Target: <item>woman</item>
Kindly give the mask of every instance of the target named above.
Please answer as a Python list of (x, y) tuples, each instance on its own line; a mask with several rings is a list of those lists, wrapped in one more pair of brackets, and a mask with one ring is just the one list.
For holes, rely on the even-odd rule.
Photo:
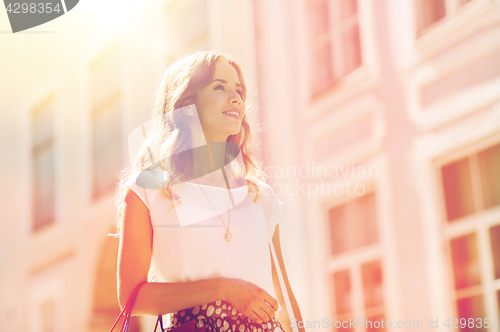
[(171, 328), (196, 319), (198, 327), (204, 326), (209, 331), (292, 331), (276, 269), (272, 262), (267, 240), (274, 244), (296, 320), (302, 320), (299, 308), (288, 283), (280, 248), (278, 223), (282, 205), (270, 186), (263, 182), (263, 173), (249, 151), (251, 130), (247, 118), (245, 102), (247, 93), (242, 70), (236, 61), (227, 55), (211, 51), (193, 54), (172, 64), (165, 74), (159, 89), (150, 127), (135, 162), (122, 176), (117, 200), (120, 241), (118, 256), (118, 295), (120, 306), (124, 306), (136, 285), (147, 280), (150, 267), (155, 271), (158, 281), (144, 284), (139, 290), (132, 314), (160, 315), (173, 312)]

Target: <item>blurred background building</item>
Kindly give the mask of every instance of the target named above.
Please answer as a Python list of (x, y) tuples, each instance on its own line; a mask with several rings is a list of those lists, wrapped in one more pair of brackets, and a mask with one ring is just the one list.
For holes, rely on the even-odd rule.
[[(116, 293), (116, 259), (118, 239), (105, 236), (115, 231), (114, 190), (119, 170), (129, 164), (127, 134), (150, 117), (154, 94), (168, 65), (190, 52), (215, 48), (238, 58), (245, 71), (254, 113), (256, 151), (263, 160), (270, 183), (285, 204), (280, 228), (288, 275), (310, 332), (324, 330), (326, 321), (363, 319), (363, 325), (338, 330), (362, 332), (391, 329), (367, 325), (365, 319), (404, 324), (403, 330), (448, 331), (445, 322), (460, 327), (453, 318), (487, 318), (493, 324), (500, 314), (500, 0), (154, 0), (127, 2), (86, 0), (62, 17), (25, 32), (11, 34), (6, 13), (0, 10), (0, 97), (1, 137), (0, 310), (0, 331), (60, 332), (65, 331), (108, 331), (119, 311)], [(151, 331), (151, 317), (134, 318), (134, 331)], [(463, 328), (459, 331), (500, 331), (499, 325), (488, 328)], [(439, 328), (428, 327), (438, 319)]]

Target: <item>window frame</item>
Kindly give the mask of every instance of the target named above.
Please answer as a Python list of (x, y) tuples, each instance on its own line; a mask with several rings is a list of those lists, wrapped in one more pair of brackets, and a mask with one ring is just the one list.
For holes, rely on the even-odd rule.
[(311, 14), (310, 0), (304, 2), (303, 11), (300, 17), (301, 24), (308, 33), (303, 34), (298, 41), (300, 46), (301, 53), (300, 57), (304, 59), (305, 66), (302, 73), (304, 83), (300, 86), (304, 90), (303, 95), (304, 100), (307, 100), (308, 107), (305, 107), (301, 117), (305, 123), (311, 124), (317, 122), (321, 122), (323, 117), (329, 115), (332, 109), (342, 106), (355, 95), (362, 95), (371, 90), (381, 81), (381, 69), (379, 57), (380, 52), (378, 48), (379, 46), (376, 42), (376, 19), (374, 15), (375, 10), (373, 2), (368, 0), (358, 0), (359, 33), (361, 48), (361, 67), (339, 80), (337, 84), (317, 95), (311, 94), (312, 82), (311, 68), (313, 61), (312, 57), (311, 30)]
[[(426, 244), (424, 248), (424, 255), (429, 281), (429, 296), (430, 310), (439, 320), (457, 316), (455, 296), (453, 269), (448, 239), (476, 230), (473, 220), (479, 220), (483, 223), (497, 224), (500, 219), (500, 208), (492, 209), (487, 213), (483, 213), (464, 218), (459, 222), (452, 222), (451, 228), (446, 225), (446, 213), (443, 203), (443, 191), (440, 173), (440, 166), (459, 159), (465, 155), (476, 152), (500, 142), (500, 125), (485, 126), (484, 122), (489, 123), (496, 118), (494, 114), (490, 114), (490, 118), (481, 118), (482, 122), (471, 119), (466, 127), (458, 125), (446, 127), (440, 135), (430, 137), (426, 135), (416, 138), (413, 146), (414, 174), (414, 180), (422, 213), (423, 238)], [(485, 317), (496, 317), (495, 307), (496, 295), (490, 290), (489, 294), (483, 291), (484, 303), (491, 304), (485, 307)], [(493, 264), (492, 258), (482, 254), (479, 258), (483, 269), (486, 265), (483, 261), (488, 260)], [(489, 242), (484, 240), (484, 233), (477, 239), (480, 246), (490, 246)], [(489, 250), (477, 248), (485, 253)]]
[[(32, 177), (31, 183), (32, 193), (32, 200), (30, 205), (32, 210), (31, 225), (31, 232), (36, 233), (52, 225), (56, 222), (57, 191), (56, 184), (56, 162), (57, 158), (56, 153), (56, 124), (55, 97), (52, 90), (32, 106), (29, 114), (30, 118), (31, 137), (30, 144), (31, 171)], [(52, 164), (51, 176), (52, 188), (51, 196), (52, 196), (52, 213), (47, 220), (38, 220), (37, 211), (37, 188), (36, 184), (37, 174), (36, 168), (38, 159), (47, 153), (52, 153), (49, 157)], [(44, 111), (45, 106), (49, 108), (50, 132), (43, 142), (35, 142), (36, 138), (37, 126), (36, 122), (37, 112)]]
[[(89, 159), (90, 192), (91, 200), (95, 201), (99, 200), (103, 197), (112, 193), (118, 181), (118, 176), (115, 182), (110, 181), (107, 187), (100, 190), (96, 184), (97, 179), (96, 174), (96, 169), (98, 165), (96, 157), (97, 151), (98, 153), (96, 138), (98, 134), (96, 131), (96, 120), (106, 112), (118, 112), (117, 119), (118, 119), (117, 128), (118, 132), (116, 146), (119, 150), (117, 160), (119, 167), (115, 173), (117, 176), (124, 163), (124, 156), (126, 152), (124, 148), (124, 126), (123, 126), (125, 114), (123, 101), (124, 97), (124, 88), (122, 84), (123, 80), (123, 67), (122, 44), (118, 41), (116, 41), (105, 48), (90, 56), (87, 64), (88, 72), (87, 82), (88, 86), (89, 106), (89, 110), (88, 114), (89, 118)], [(93, 76), (96, 75), (94, 67), (109, 56), (116, 57), (117, 65), (116, 91), (112, 91), (103, 98), (95, 103), (94, 98)], [(114, 110), (115, 106), (119, 109)]]
[[(420, 7), (424, 6), (419, 2), (422, 0), (413, 0), (414, 15), (415, 25), (414, 29), (415, 31), (415, 38), (419, 38), (424, 35), (428, 33), (445, 22), (460, 14), (464, 7), (470, 6), (470, 2), (478, 1), (476, 0), (471, 0), (464, 4), (460, 5), (461, 0), (443, 0), (445, 13), (442, 18), (433, 22), (429, 24), (425, 27), (419, 30), (419, 25), (423, 18), (422, 15), (424, 10)], [(467, 10), (467, 8), (464, 9)]]
[[(500, 205), (488, 209), (484, 209), (482, 192), (482, 188), (478, 187), (481, 181), (481, 176), (479, 168), (478, 153), (500, 143), (500, 139), (495, 143), (483, 144), (475, 144), (473, 149), (469, 148), (463, 151), (458, 151), (448, 156), (441, 157), (436, 163), (437, 178), (441, 179), (441, 167), (465, 157), (469, 158), (471, 169), (472, 188), (474, 192), (473, 197), (475, 212), (451, 221), (447, 221), (445, 195), (442, 185), (439, 191), (441, 216), (443, 231), (442, 241), (444, 242), (447, 271), (447, 277), (449, 281), (450, 307), (453, 317), (458, 317), (457, 301), (477, 295), (481, 295), (483, 299), (484, 317), (495, 318), (500, 304), (495, 304), (496, 292), (500, 291), (500, 279), (495, 280), (492, 273), (494, 269), (489, 229), (500, 224)], [(472, 234), (476, 236), (481, 284), (458, 289), (455, 288), (454, 269), (451, 259), (452, 255), (451, 240), (460, 237)]]
[[(370, 246), (366, 252), (360, 254), (358, 261), (364, 263), (380, 258), (383, 276), (384, 320), (393, 320), (402, 315), (399, 295), (398, 291), (400, 282), (398, 278), (398, 269), (396, 253), (396, 236), (394, 232), (394, 222), (392, 214), (390, 182), (379, 180), (390, 177), (389, 163), (386, 154), (380, 153), (367, 160), (367, 164), (376, 166), (379, 170), (377, 178), (357, 179), (354, 184), (359, 183), (365, 186), (366, 192), (375, 191), (376, 197), (377, 222), (379, 234), (379, 244)], [(313, 272), (312, 283), (312, 291), (315, 296), (312, 302), (319, 303), (316, 309), (318, 317), (331, 317), (335, 306), (330, 292), (324, 290), (330, 290), (330, 279), (333, 269), (341, 269), (350, 264), (350, 254), (337, 257), (337, 263), (331, 260), (328, 227), (328, 213), (329, 209), (349, 200), (348, 196), (329, 195), (320, 197), (310, 202), (311, 216), (317, 216), (319, 222), (311, 223), (308, 235), (309, 241), (314, 244), (310, 249), (311, 267)], [(356, 307), (364, 309), (364, 296), (357, 294), (352, 295), (362, 302)], [(360, 274), (361, 264), (358, 264), (358, 274), (355, 278), (360, 286), (358, 288), (362, 287)], [(323, 183), (333, 186), (336, 182), (331, 179), (323, 179)]]
[[(328, 280), (332, 277), (334, 273), (346, 270), (349, 271), (352, 292), (351, 296), (352, 304), (352, 312), (345, 314), (337, 314), (335, 308), (336, 306), (335, 301), (331, 296), (331, 316), (333, 320), (343, 319), (343, 316), (351, 315), (351, 317), (367, 317), (366, 312), (374, 308), (366, 309), (364, 303), (364, 291), (362, 281), (362, 274), (361, 269), (364, 264), (379, 260), (383, 275), (385, 278), (383, 259), (382, 246), (380, 245), (381, 237), (379, 234), (377, 243), (354, 249), (338, 254), (334, 256), (330, 251), (327, 255), (327, 266)], [(327, 220), (330, 224), (329, 215), (330, 209), (349, 203), (360, 197), (356, 196), (356, 198), (351, 198), (346, 200), (342, 200), (337, 204), (330, 206), (326, 209)], [(377, 206), (378, 195), (374, 188), (369, 188), (362, 196), (370, 194), (375, 194), (375, 206)], [(387, 281), (383, 278), (384, 298), (384, 304), (386, 300), (385, 292)], [(333, 286), (329, 283), (328, 294), (334, 294)], [(380, 223), (377, 217), (377, 231), (381, 231)], [(386, 308), (382, 314), (387, 317)], [(380, 307), (384, 308), (383, 304), (375, 309), (380, 310)], [(328, 239), (331, 233), (328, 232)], [(327, 240), (330, 245), (331, 241)], [(327, 227), (331, 231), (330, 226)]]
[[(350, 76), (357, 76), (353, 73), (359, 72), (365, 65), (365, 55), (363, 37), (363, 33), (361, 13), (361, 0), (355, 0), (357, 5), (357, 12), (347, 20), (349, 22), (340, 22), (338, 9), (340, 1), (336, 0), (325, 0), (328, 4), (328, 31), (319, 36), (314, 36), (313, 26), (314, 18), (313, 2), (318, 0), (308, 0), (308, 23), (309, 35), (308, 33), (311, 73), (315, 72), (314, 65), (314, 57), (318, 48), (318, 44), (329, 44), (330, 54), (331, 58), (329, 63), (331, 67), (331, 71), (332, 80), (322, 87), (318, 88), (314, 84), (312, 74), (310, 77), (311, 83), (309, 89), (309, 95), (312, 100), (319, 98), (333, 89), (337, 89), (346, 84)], [(342, 33), (356, 25), (358, 26), (359, 42), (359, 56), (361, 63), (357, 68), (347, 73), (343, 72), (341, 68), (345, 67), (344, 52), (344, 44), (342, 41)]]
[[(460, 91), (460, 97), (469, 102), (455, 102), (456, 96), (448, 94), (438, 101), (425, 106), (421, 98), (421, 90), (425, 87), (467, 67), (479, 61), (497, 50), (499, 45), (491, 35), (494, 33), (490, 23), (498, 16), (495, 11), (496, 5), (493, 0), (474, 0), (464, 5), (452, 16), (445, 20), (417, 38), (415, 4), (415, 0), (411, 1), (398, 3), (399, 7), (393, 16), (397, 14), (408, 17), (401, 27), (396, 25), (398, 21), (394, 17), (391, 21), (392, 29), (401, 28), (402, 32), (398, 40), (399, 54), (398, 58), (403, 70), (407, 74), (406, 91), (408, 98), (408, 112), (411, 120), (420, 131), (427, 131), (436, 129), (461, 117), (467, 116), (479, 108), (486, 107), (497, 98), (498, 83), (493, 82), (473, 88), (469, 87)], [(463, 48), (474, 48), (475, 52), (463, 52)], [(480, 94), (483, 98), (476, 98), (474, 94)], [(491, 42), (479, 42), (485, 38)], [(461, 53), (460, 57), (455, 56), (456, 52)]]

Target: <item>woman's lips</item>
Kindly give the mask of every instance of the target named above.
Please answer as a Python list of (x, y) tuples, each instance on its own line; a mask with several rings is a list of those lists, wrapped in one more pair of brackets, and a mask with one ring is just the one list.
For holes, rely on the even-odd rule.
[(224, 114), (230, 117), (237, 119), (239, 119), (239, 115), (234, 113), (227, 113), (225, 112)]

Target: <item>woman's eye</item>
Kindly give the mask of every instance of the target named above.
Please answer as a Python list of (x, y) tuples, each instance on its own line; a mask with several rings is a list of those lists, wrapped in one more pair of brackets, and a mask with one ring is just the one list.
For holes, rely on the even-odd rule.
[[(214, 88), (216, 89), (220, 88), (219, 87), (223, 89), (221, 90), (225, 90), (225, 89), (223, 85), (218, 85)], [(243, 97), (243, 93), (242, 90), (237, 90), (236, 92), (242, 97)]]

